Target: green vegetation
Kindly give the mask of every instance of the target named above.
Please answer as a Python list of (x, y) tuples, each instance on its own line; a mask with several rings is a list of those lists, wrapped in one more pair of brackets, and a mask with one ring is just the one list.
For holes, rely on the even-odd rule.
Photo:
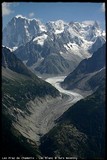
[(30, 140), (24, 137), (19, 133), (21, 132), (19, 132), (12, 127), (12, 123), (10, 118), (9, 117), (9, 116), (2, 114), (2, 137), (1, 141), (2, 145), (2, 156), (13, 156), (11, 157), (16, 156), (14, 157), (19, 156), (23, 156), (27, 157), (26, 156), (30, 157), (32, 156), (36, 158), (38, 158), (40, 155), (40, 153), (36, 144)]
[(3, 156), (37, 156), (41, 154), (39, 152), (38, 154), (38, 149), (36, 145), (31, 142), (26, 138), (16, 131), (12, 125), (13, 118), (12, 117), (8, 111), (6, 107), (10, 108), (10, 109), (14, 107), (14, 108), (18, 108), (24, 111), (29, 111), (27, 110), (26, 109), (26, 105), (30, 100), (34, 100), (37, 97), (43, 97), (43, 98), (48, 95), (54, 97), (55, 97), (60, 94), (59, 93), (56, 89), (49, 84), (44, 82), (45, 81), (35, 79), (28, 77), (26, 77), (20, 74), (17, 79), (13, 80), (9, 79), (8, 78), (3, 76), (2, 79), (2, 147), (2, 152)]
[(105, 90), (105, 86), (103, 82), (103, 85), (98, 88), (97, 91), (83, 100), (81, 100), (74, 105), (70, 108), (62, 115), (58, 121), (58, 125), (55, 127), (46, 135), (41, 139), (41, 144), (40, 148), (42, 152), (43, 155), (56, 156), (64, 156), (64, 157), (68, 156), (73, 157), (77, 157), (81, 159), (93, 159), (97, 157), (98, 158), (104, 159), (105, 155)]
[[(11, 114), (13, 109), (15, 108), (17, 109), (18, 108), (24, 111), (26, 111), (26, 104), (31, 100), (33, 100), (38, 97), (44, 98), (47, 96), (55, 97), (59, 96), (59, 91), (57, 90), (52, 86), (48, 83), (40, 79), (29, 70), (27, 68), (14, 54), (10, 52), (7, 48), (3, 47), (2, 50), (2, 156), (37, 156), (37, 158), (40, 154), (37, 147), (35, 143), (30, 140), (26, 138), (20, 133), (12, 126), (12, 122), (15, 120)], [(13, 115), (15, 116), (16, 111)]]
[(52, 95), (50, 96), (55, 97), (59, 95), (59, 92), (53, 87), (49, 84), (44, 82), (41, 80), (38, 81), (34, 79), (27, 79), (27, 78), (24, 80), (19, 80), (21, 79), (14, 81), (9, 79), (3, 78), (2, 83), (2, 96), (3, 104), (4, 104), (9, 107), (12, 106), (17, 107), (23, 109), (25, 108), (26, 103), (30, 101), (30, 100), (34, 100), (37, 97), (45, 97), (47, 95)]
[[(85, 155), (88, 150), (87, 140), (87, 136), (83, 133), (81, 132), (74, 126), (65, 122), (66, 123), (61, 124), (54, 128), (45, 136), (41, 139), (41, 144), (40, 149), (43, 154), (43, 155), (47, 156), (51, 156), (56, 157), (54, 156), (67, 157), (73, 157), (84, 158)], [(84, 151), (85, 149), (85, 153)]]

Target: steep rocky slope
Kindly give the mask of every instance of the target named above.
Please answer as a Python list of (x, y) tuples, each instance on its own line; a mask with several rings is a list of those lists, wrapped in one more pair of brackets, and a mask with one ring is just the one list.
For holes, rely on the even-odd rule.
[[(37, 71), (41, 73), (42, 74), (67, 74), (74, 70), (80, 61), (88, 57), (102, 45), (105, 43), (105, 39), (104, 30), (103, 32), (97, 22), (91, 21), (77, 22), (73, 22), (67, 23), (62, 20), (52, 21), (45, 23), (47, 24), (41, 24), (43, 23), (39, 20), (35, 19), (28, 19), (25, 17), (19, 16), (17, 16), (12, 19), (4, 29), (3, 32), (3, 45), (10, 47), (12, 51), (14, 51), (15, 55), (23, 61), (33, 72)], [(54, 62), (53, 60), (53, 56), (54, 54), (56, 59), (56, 53), (59, 60), (61, 62), (63, 58), (63, 63), (61, 64), (60, 65), (60, 69), (58, 69), (59, 65)], [(49, 64), (50, 66), (50, 71), (48, 68)], [(52, 64), (51, 65), (48, 63), (52, 62)]]
[[(93, 57), (91, 57), (80, 62), (76, 69), (67, 76), (62, 84), (63, 87), (69, 89), (73, 89), (75, 88), (85, 91), (97, 89), (95, 88), (98, 87), (100, 83), (104, 80), (105, 74), (105, 49), (106, 45), (105, 44), (95, 52), (92, 56)], [(98, 78), (95, 78), (96, 77)]]
[[(31, 116), (27, 105), (30, 101), (34, 101), (35, 99), (35, 107), (38, 105), (37, 102), (39, 103), (42, 101), (46, 101), (48, 102), (52, 100), (54, 101), (56, 97), (59, 97), (59, 92), (52, 86), (49, 83), (45, 82), (41, 79), (40, 79), (29, 70), (25, 67), (25, 66), (14, 54), (10, 52), (10, 50), (4, 47), (2, 49), (2, 121), (2, 146), (3, 146), (2, 150), (3, 150), (2, 154), (6, 156), (15, 155), (13, 154), (17, 155), (18, 150), (19, 151), (18, 155), (33, 155), (35, 156), (39, 154), (37, 150), (37, 146), (35, 142), (33, 142), (31, 138), (26, 138), (23, 133), (19, 132), (13, 125), (13, 123), (19, 124), (18, 123), (18, 115), (22, 114)], [(17, 148), (12, 150), (11, 147), (15, 146), (17, 145)], [(22, 150), (18, 148), (18, 147), (20, 148), (21, 146)], [(29, 104), (29, 108), (31, 107)]]
[(104, 159), (105, 157), (105, 83), (103, 83), (97, 90), (97, 91), (83, 100), (81, 100), (74, 105), (65, 112), (56, 122), (57, 122), (57, 126), (53, 128), (50, 132), (41, 139), (41, 144), (40, 148), (44, 156), (63, 157), (76, 157), (82, 159)]

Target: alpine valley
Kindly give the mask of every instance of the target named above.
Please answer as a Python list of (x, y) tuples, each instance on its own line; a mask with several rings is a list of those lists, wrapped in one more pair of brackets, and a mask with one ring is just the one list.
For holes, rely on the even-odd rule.
[(106, 44), (105, 33), (96, 21), (70, 22), (64, 22), (63, 20), (51, 21), (44, 24), (38, 19), (29, 19), (20, 15), (12, 18), (11, 20), (3, 30), (2, 38), (2, 117), (2, 156), (22, 156), (35, 157), (38, 159), (45, 157), (73, 157), (84, 159), (105, 159), (105, 86), (106, 76), (105, 72), (106, 68), (105, 64), (106, 52)]

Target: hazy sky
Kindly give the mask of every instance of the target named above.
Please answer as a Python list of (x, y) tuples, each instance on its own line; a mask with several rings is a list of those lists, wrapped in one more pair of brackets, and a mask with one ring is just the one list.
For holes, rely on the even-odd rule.
[(19, 15), (21, 15), (26, 17), (29, 18), (34, 18), (39, 19), (44, 23), (49, 22), (47, 21), (52, 21), (56, 20), (61, 19), (67, 22), (74, 21), (83, 22), (81, 21), (89, 20), (93, 20), (98, 21), (102, 29), (106, 28), (105, 27), (105, 4), (103, 3), (93, 3), (89, 2), (83, 3), (84, 2), (79, 3), (69, 2), (14, 2), (8, 3), (6, 2), (2, 3), (2, 16), (3, 28), (14, 16)]

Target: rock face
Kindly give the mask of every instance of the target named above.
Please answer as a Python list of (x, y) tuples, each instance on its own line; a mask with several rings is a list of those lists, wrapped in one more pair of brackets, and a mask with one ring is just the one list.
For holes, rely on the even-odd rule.
[[(4, 47), (2, 49), (2, 117), (3, 121), (2, 128), (2, 140), (3, 154), (7, 156), (10, 156), (10, 154), (20, 155), (21, 154), (26, 156), (27, 155), (31, 155), (35, 156), (39, 154), (38, 151), (36, 143), (32, 141), (29, 137), (24, 136), (24, 133), (20, 132), (13, 126), (13, 123), (18, 124), (19, 121), (18, 118), (20, 114), (24, 120), (24, 115), (28, 115), (29, 118), (30, 116), (30, 112), (27, 105), (30, 101), (32, 101), (36, 98), (39, 104), (42, 101), (46, 102), (46, 97), (50, 97), (51, 100), (53, 100), (57, 97), (59, 97), (59, 91), (52, 86), (48, 83), (40, 79), (29, 70), (28, 69), (22, 62), (22, 61), (17, 58), (10, 50)], [(14, 146), (19, 146), (20, 149), (15, 149), (11, 150), (10, 148), (12, 147), (14, 148)], [(36, 102), (34, 108), (38, 105)], [(24, 128), (24, 124), (23, 123), (22, 128)], [(27, 131), (24, 132), (27, 134)], [(16, 153), (20, 151), (18, 154)], [(36, 113), (36, 108), (35, 111)]]
[(35, 70), (40, 72), (42, 75), (42, 73), (53, 74), (51, 73), (55, 74), (59, 74), (64, 72), (68, 72), (68, 68), (72, 67), (70, 66), (74, 67), (73, 64), (70, 63), (70, 61), (65, 60), (63, 57), (57, 54), (50, 54), (52, 55), (48, 55), (47, 58), (45, 58), (42, 62)]
[(45, 27), (39, 20), (35, 19), (28, 19), (24, 17), (20, 16), (15, 16), (17, 17), (13, 17), (12, 19), (4, 29), (3, 34), (3, 45), (4, 45), (11, 48), (21, 46), (19, 45), (24, 45), (29, 41), (35, 36), (39, 33), (40, 33), (46, 30)]
[(93, 44), (89, 49), (89, 52), (93, 53), (97, 51), (98, 49), (102, 47), (105, 42), (105, 39), (102, 37), (98, 36), (96, 39), (96, 40)]
[[(23, 61), (24, 61), (27, 66), (31, 68), (34, 72), (37, 71), (43, 74), (43, 73), (50, 74), (57, 74), (69, 73), (69, 72), (74, 70), (74, 69), (82, 59), (89, 57), (92, 53), (105, 43), (105, 37), (103, 32), (100, 28), (97, 22), (91, 21), (85, 21), (80, 23), (78, 22), (73, 22), (67, 23), (62, 20), (52, 21), (48, 22), (45, 24), (36, 19), (28, 19), (24, 17), (20, 16), (16, 16), (11, 20), (3, 31), (3, 45), (4, 45), (12, 49), (17, 57)], [(60, 70), (56, 69), (53, 69), (53, 67), (59, 68), (57, 63), (51, 61), (53, 61), (53, 54), (58, 56), (59, 61), (62, 61), (62, 58), (64, 58), (63, 62), (60, 66)], [(50, 72), (47, 67), (49, 64), (49, 60), (53, 63), (50, 67)], [(51, 55), (52, 53), (52, 56), (48, 56)]]
[[(103, 80), (105, 76), (105, 47), (106, 47), (105, 44), (100, 48), (94, 53), (93, 53), (92, 57), (91, 57), (80, 62), (76, 69), (72, 72), (65, 78), (64, 82), (62, 82), (62, 86), (68, 89), (70, 89), (77, 88), (85, 91), (86, 90), (95, 89), (95, 87), (99, 85), (99, 82), (103, 81)], [(93, 79), (96, 77), (99, 79), (97, 80)], [(94, 85), (90, 85), (92, 84), (94, 83)]]
[[(42, 97), (43, 97), (46, 95), (52, 96), (55, 97), (59, 95), (59, 92), (52, 86), (46, 82), (41, 79), (40, 79), (29, 70), (27, 68), (14, 54), (10, 52), (8, 48), (3, 47), (2, 50), (2, 76), (4, 91), (4, 97), (3, 97), (5, 100), (5, 95), (8, 99), (8, 96), (11, 97), (10, 95), (17, 96), (12, 99), (14, 99), (15, 98), (17, 102), (17, 105), (21, 106), (18, 103), (17, 98), (20, 99), (19, 103), (20, 102), (21, 104), (21, 99), (23, 102), (26, 98), (27, 100), (27, 101), (32, 99), (32, 98), (37, 96)], [(10, 84), (9, 88), (7, 87), (5, 82), (8, 82), (7, 86), (8, 85)], [(12, 83), (13, 81), (13, 86), (15, 87), (12, 87)], [(13, 90), (15, 93), (15, 94), (12, 92)], [(9, 95), (7, 96), (7, 95), (8, 93)], [(15, 84), (16, 82), (16, 86)], [(27, 92), (28, 90), (28, 94)], [(29, 95), (26, 95), (27, 94)], [(25, 96), (25, 99), (24, 98)], [(9, 103), (8, 104), (9, 106)]]
[[(97, 23), (92, 21), (74, 22), (67, 23), (62, 20), (53, 21), (42, 24), (41, 20), (34, 19), (30, 19), (20, 16), (15, 16), (3, 30), (3, 45), (8, 47), (2, 47), (2, 124), (2, 147), (4, 156), (29, 156), (33, 156), (38, 159), (41, 156), (75, 157), (83, 159), (87, 159), (97, 158), (102, 159), (104, 158), (105, 144), (105, 126), (105, 90), (104, 92), (105, 84), (105, 35)], [(81, 93), (92, 91), (93, 94), (73, 105), (77, 97), (78, 100), (78, 93), (70, 95), (71, 94), (63, 95), (66, 91), (59, 86), (63, 92), (61, 93), (55, 88), (48, 83), (37, 77), (34, 73), (46, 74), (42, 76), (57, 75), (62, 74), (63, 76), (69, 74), (61, 84), (66, 89), (77, 89), (82, 91)], [(65, 112), (68, 104), (71, 107)], [(56, 120), (57, 117), (63, 113), (65, 113)], [(56, 84), (60, 84), (58, 80)]]
[(89, 96), (83, 100), (81, 100), (74, 105), (70, 108), (59, 118), (57, 122), (57, 126), (53, 128), (50, 132), (41, 139), (41, 144), (40, 148), (42, 152), (42, 154), (46, 156), (61, 157), (76, 157), (80, 159), (91, 159), (102, 158), (102, 160), (105, 156), (105, 82), (99, 86), (99, 87), (96, 92)]

